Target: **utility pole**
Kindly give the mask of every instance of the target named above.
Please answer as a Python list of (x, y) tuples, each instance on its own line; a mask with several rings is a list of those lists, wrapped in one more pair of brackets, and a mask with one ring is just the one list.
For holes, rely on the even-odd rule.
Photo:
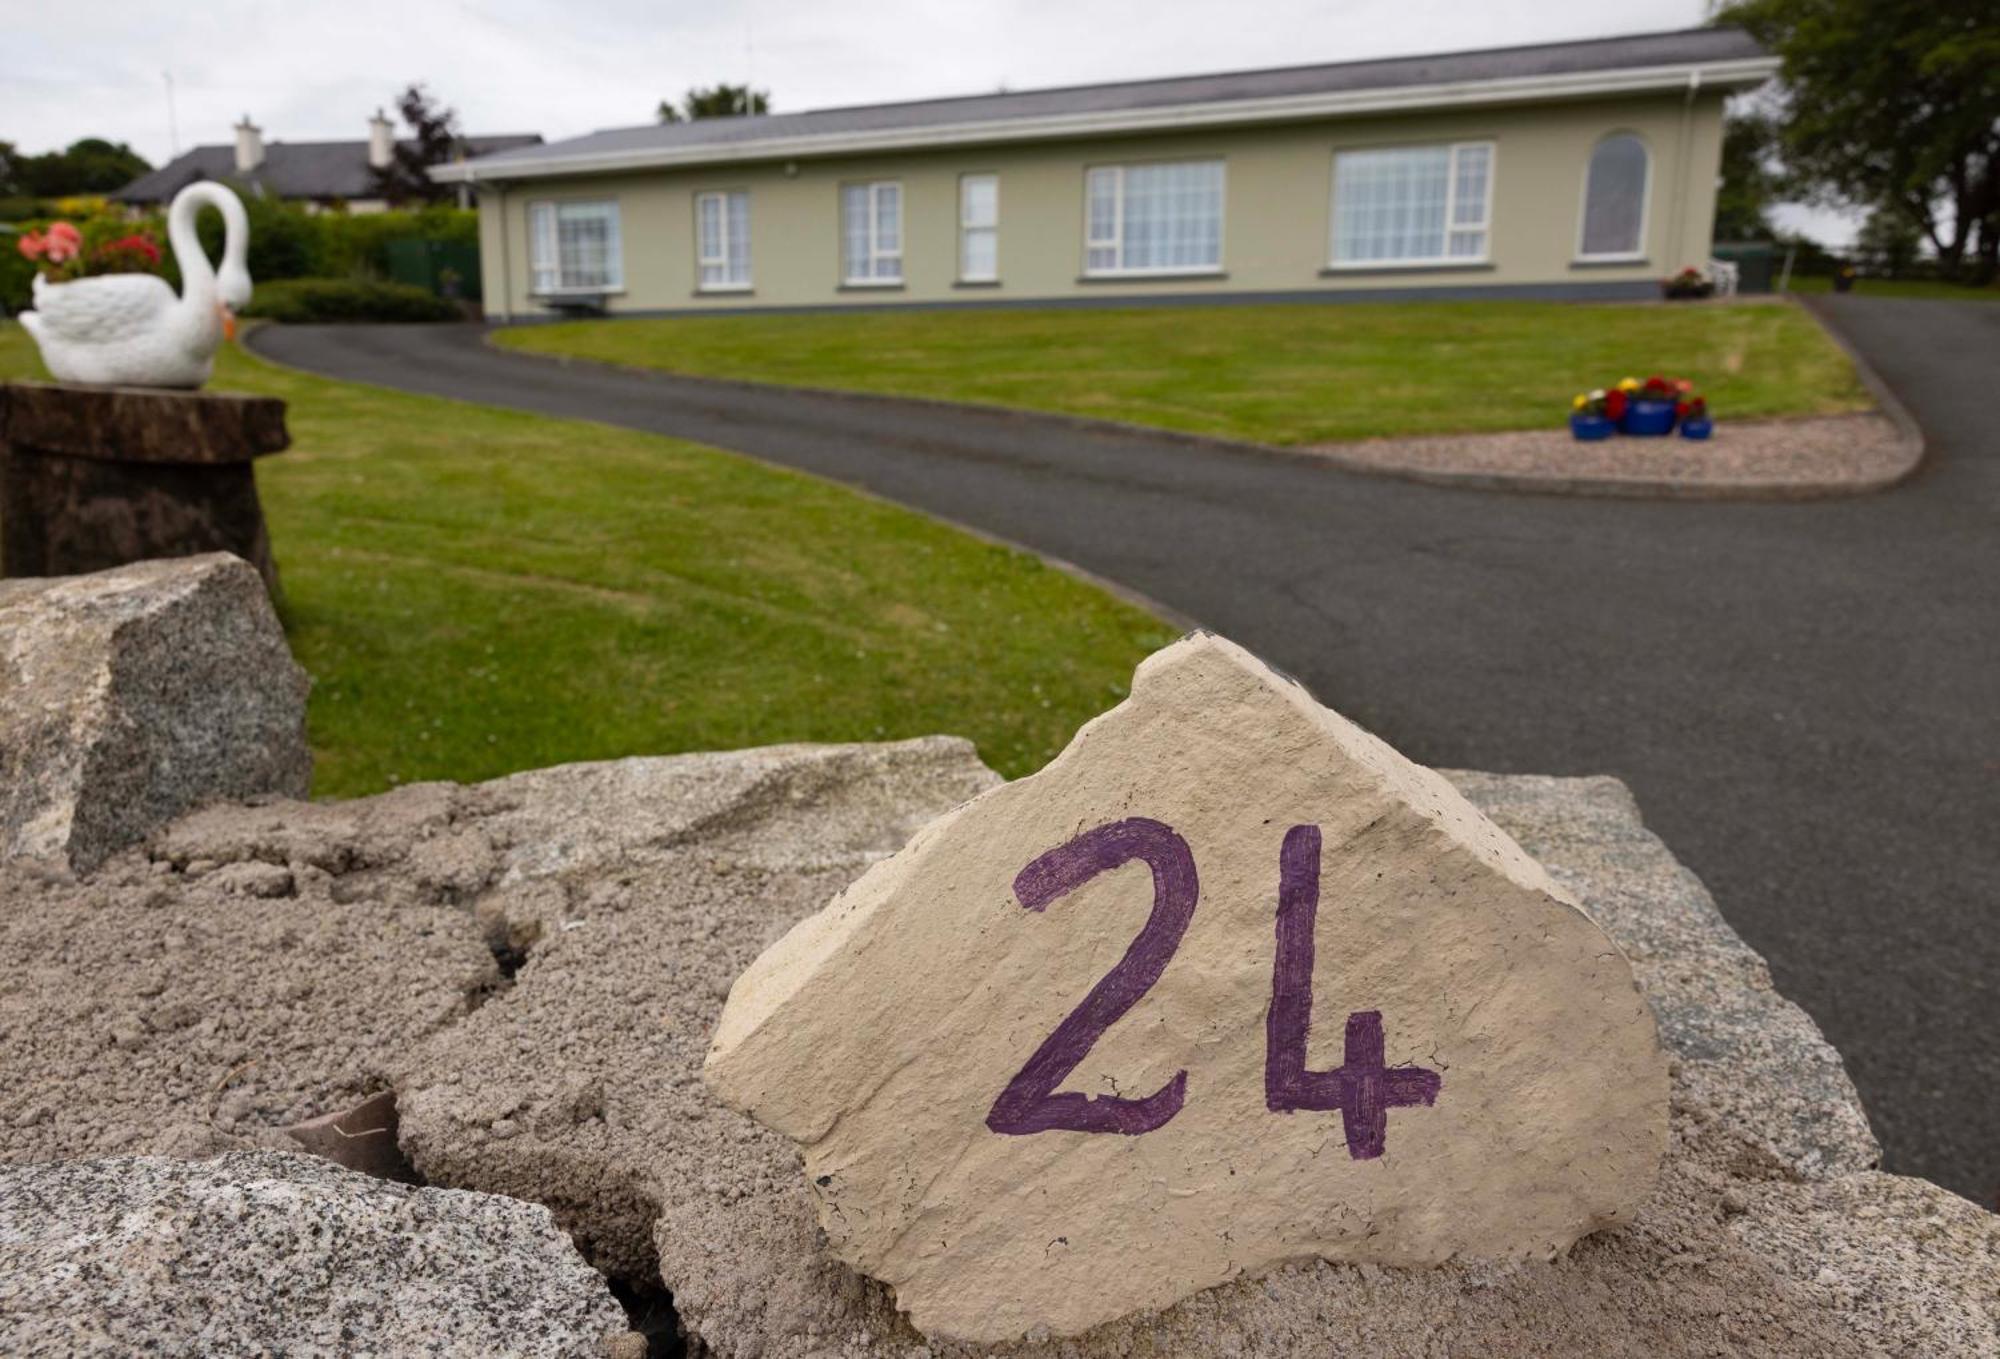
[(168, 116), (169, 120), (170, 159), (178, 157), (178, 138), (174, 83), (171, 70), (162, 72), (165, 84)]

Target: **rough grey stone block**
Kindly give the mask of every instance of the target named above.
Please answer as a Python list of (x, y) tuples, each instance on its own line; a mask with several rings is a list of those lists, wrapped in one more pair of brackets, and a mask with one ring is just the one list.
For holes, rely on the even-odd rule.
[(1630, 791), (1616, 779), (1456, 773), (1450, 775), (1473, 802), (1536, 856), (1619, 943), (1631, 961), (1669, 1049), (1680, 1058), (1680, 1084), (1721, 1117), (1752, 1153), (1774, 1159), (1791, 1176), (1819, 1178), (1875, 1167), (1881, 1152), (1842, 1060), (1807, 1014), (1776, 991), (1765, 960), (1732, 931), (1707, 889), (1644, 824)]
[(306, 795), (312, 764), (303, 721), (309, 680), (293, 660), (259, 576), (248, 564), (225, 553), (147, 562), (86, 576), (0, 581), (0, 858), (31, 858), (82, 872), (176, 816), (211, 801)]
[(551, 1359), (598, 1359), (626, 1323), (602, 1276), (588, 1267), (541, 1206), (497, 1196), (405, 1186), (361, 1175), (305, 1155), (236, 1152), (205, 1163), (141, 1157), (0, 1168), (0, 1352), (18, 1355), (500, 1354)]
[[(384, 1085), (397, 1090), (403, 1147), (432, 1181), (544, 1202), (594, 1263), (637, 1281), (661, 1278), (705, 1354), (760, 1359), (942, 1355), (897, 1313), (890, 1291), (845, 1269), (823, 1247), (794, 1148), (707, 1098), (697, 1072), (729, 984), (768, 944), (934, 816), (994, 783), (965, 742), (939, 739), (871, 747), (798, 747), (572, 766), (472, 786), (428, 785), (343, 804), (216, 805), (183, 818), (77, 883), (0, 863), (0, 953), (30, 984), (0, 991), (0, 1146), (14, 1160), (100, 1154), (113, 1147), (193, 1155), (276, 1142), (284, 1124), (345, 1109)], [(1542, 860), (1628, 952), (1676, 1058), (1671, 1146), (1658, 1188), (1629, 1229), (1588, 1237), (1555, 1261), (1413, 1270), (1293, 1263), (1060, 1342), (1031, 1340), (996, 1353), (1053, 1358), (1619, 1354), (1668, 1359), (1728, 1353), (1830, 1359), (1871, 1354), (2000, 1354), (2000, 1219), (1932, 1185), (1870, 1171), (1877, 1151), (1836, 1057), (1727, 925), (1699, 884), (1646, 829), (1616, 780), (1455, 774), (1467, 795)], [(509, 985), (494, 969), (488, 943), (521, 966)], [(0, 1316), (7, 1313), (15, 1270), (0, 1268)]]

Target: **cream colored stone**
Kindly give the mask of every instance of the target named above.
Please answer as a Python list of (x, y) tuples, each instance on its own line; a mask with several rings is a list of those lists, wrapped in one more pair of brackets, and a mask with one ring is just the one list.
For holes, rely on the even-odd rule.
[[(800, 1143), (829, 1244), (846, 1261), (891, 1285), (916, 1326), (929, 1335), (989, 1343), (1034, 1333), (1069, 1334), (1301, 1256), (1419, 1266), (1458, 1257), (1547, 1257), (1591, 1231), (1630, 1219), (1652, 1185), (1666, 1144), (1667, 1070), (1652, 1021), (1623, 955), (1520, 848), (1438, 775), (1416, 766), (1226, 640), (1197, 634), (1146, 660), (1128, 701), (1090, 723), (1049, 767), (940, 817), (771, 948), (734, 985), (704, 1071), (719, 1098)], [(995, 1131), (1035, 1122), (1035, 1099), (1000, 1101), (1030, 1058), (1132, 948), (1154, 912), (1153, 875), (1133, 860), (1024, 910), (1015, 879), (1037, 857), (1097, 828), (1136, 818), (1163, 823), (1184, 841), (1198, 876), (1198, 900), (1164, 969), (1055, 1087), (1107, 1106), (1186, 1084), (1178, 1111), (1146, 1132)], [(1429, 1070), (1440, 1080), (1430, 1106), (1417, 1100), (1422, 1077), (1396, 1076), (1412, 1103), (1387, 1109), (1379, 1155), (1369, 1155), (1366, 1119), (1350, 1146), (1341, 1110), (1267, 1108), (1267, 1032), (1278, 943), (1280, 851), (1297, 825), (1321, 828), (1308, 1070), (1342, 1067), (1349, 1016), (1379, 1011), (1388, 1066)], [(1313, 858), (1293, 840), (1294, 875)]]

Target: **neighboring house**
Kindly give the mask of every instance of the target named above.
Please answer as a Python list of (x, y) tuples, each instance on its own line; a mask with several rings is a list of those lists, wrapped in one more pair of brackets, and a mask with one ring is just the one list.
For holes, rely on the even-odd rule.
[(1637, 296), (1652, 292), (1660, 275), (1709, 260), (1724, 97), (1764, 82), (1778, 64), (1742, 31), (1713, 28), (1581, 42), (617, 129), (435, 168), (433, 178), (478, 189), (487, 315), (505, 321), (581, 306), (621, 313), (977, 300), (1309, 295)]
[[(369, 137), (364, 140), (329, 142), (265, 142), (261, 130), (246, 117), (235, 127), (234, 145), (201, 145), (109, 195), (114, 200), (135, 206), (166, 203), (185, 185), (202, 180), (226, 181), (248, 192), (300, 203), (310, 210), (344, 209), (355, 212), (383, 211), (388, 205), (376, 186), (374, 171), (389, 164), (396, 144), (392, 123), (379, 112), (369, 120)], [(537, 133), (466, 138), (467, 155), (478, 156), (539, 145), (542, 139)]]

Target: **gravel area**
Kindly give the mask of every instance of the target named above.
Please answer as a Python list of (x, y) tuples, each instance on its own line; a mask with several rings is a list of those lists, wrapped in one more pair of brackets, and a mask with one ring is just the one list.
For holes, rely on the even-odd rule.
[(1490, 434), (1365, 441), (1310, 446), (1309, 450), (1355, 470), (1450, 484), (1577, 493), (1700, 498), (1794, 498), (1861, 493), (1889, 486), (1913, 472), (1922, 454), (1922, 441), (1879, 412), (1822, 417), (1757, 421), (1718, 421), (1710, 440), (1617, 437), (1599, 442), (1576, 441), (1564, 427)]

